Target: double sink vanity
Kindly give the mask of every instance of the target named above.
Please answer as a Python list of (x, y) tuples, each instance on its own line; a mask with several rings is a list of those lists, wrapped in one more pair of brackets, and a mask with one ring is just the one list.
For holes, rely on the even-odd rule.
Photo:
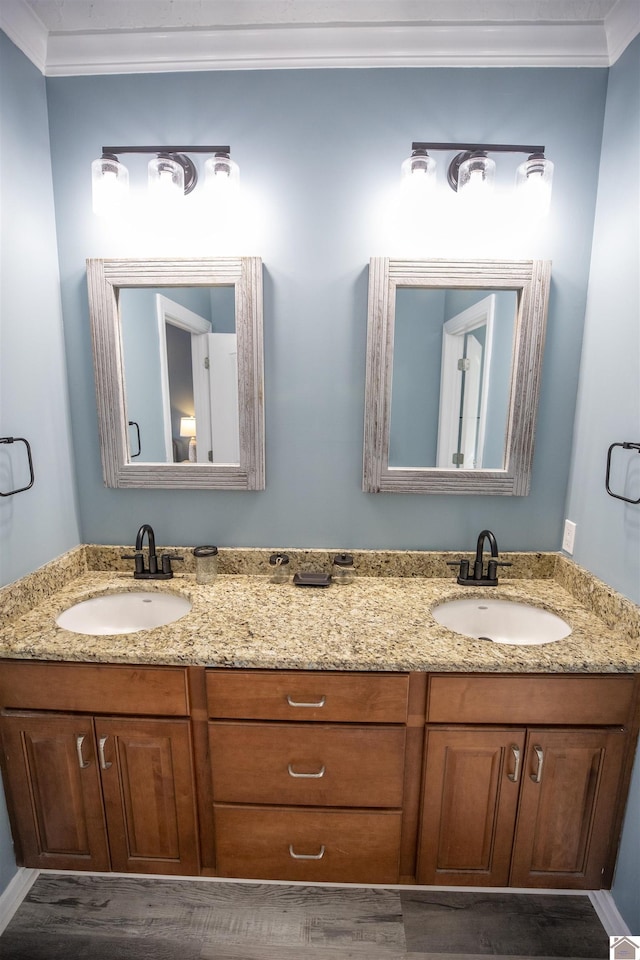
[[(0, 697), (4, 779), (18, 862), (28, 867), (314, 881), (593, 889), (610, 886), (638, 732), (640, 681), (640, 610), (561, 555), (505, 553), (498, 586), (459, 585), (452, 567), (461, 557), (451, 553), (355, 551), (355, 582), (318, 589), (270, 582), (267, 550), (220, 550), (218, 576), (211, 585), (197, 584), (190, 548), (181, 549), (180, 572), (167, 582), (134, 580), (125, 548), (81, 546), (0, 592)], [(87, 600), (117, 596), (156, 610), (171, 622), (123, 633), (104, 633), (84, 620), (66, 629), (55, 621)], [(527, 626), (524, 644), (473, 638), (436, 621), (437, 608), (466, 599), (479, 617), (502, 617), (501, 604)], [(332, 556), (328, 551), (291, 550), (291, 571), (329, 570)], [(551, 642), (514, 604), (526, 604), (524, 611), (563, 622), (571, 633)], [(167, 599), (185, 610), (164, 611)]]

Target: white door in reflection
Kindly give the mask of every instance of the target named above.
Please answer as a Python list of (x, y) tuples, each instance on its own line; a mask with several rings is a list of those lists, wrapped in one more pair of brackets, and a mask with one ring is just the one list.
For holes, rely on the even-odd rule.
[[(239, 422), (237, 364), (237, 333), (213, 333), (209, 321), (163, 295), (156, 294), (156, 307), (161, 343), (160, 359), (165, 431), (165, 444), (167, 461), (182, 461), (186, 460), (178, 446), (175, 423), (180, 416), (195, 417), (196, 463), (239, 464)], [(181, 351), (178, 345), (183, 338), (187, 342)]]
[(443, 330), (437, 456), (437, 468), (475, 469), (482, 468), (486, 426), (493, 336), (495, 305), (495, 295), (491, 294), (448, 320), (444, 325)]
[(237, 337), (235, 333), (208, 333), (192, 337), (192, 347), (197, 457), (197, 462), (205, 462), (239, 464), (239, 413), (237, 359)]

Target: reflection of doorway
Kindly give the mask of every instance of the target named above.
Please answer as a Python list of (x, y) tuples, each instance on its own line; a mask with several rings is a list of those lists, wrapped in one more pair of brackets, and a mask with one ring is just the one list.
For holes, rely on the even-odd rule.
[(443, 332), (438, 436), (436, 467), (440, 468), (477, 469), (482, 468), (489, 390), (489, 379), (495, 307), (495, 295), (491, 294), (444, 323)]
[[(159, 335), (165, 454), (167, 462), (174, 462), (174, 453), (179, 435), (179, 421), (181, 416), (195, 416), (197, 462), (239, 464), (239, 422), (237, 368), (237, 339), (235, 333), (211, 333), (211, 322), (162, 295), (156, 294), (156, 307)], [(181, 451), (176, 459), (185, 461), (187, 452)]]

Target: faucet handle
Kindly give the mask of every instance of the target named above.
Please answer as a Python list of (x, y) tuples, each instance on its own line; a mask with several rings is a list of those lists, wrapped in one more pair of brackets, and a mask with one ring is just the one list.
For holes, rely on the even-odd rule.
[(458, 568), (458, 575), (459, 579), (467, 579), (469, 575), (469, 560), (464, 558), (457, 561), (447, 561), (447, 565)]
[(171, 567), (171, 560), (184, 560), (184, 557), (176, 554), (163, 554), (161, 558), (161, 568), (163, 574), (174, 575)]
[(142, 551), (136, 551), (134, 555), (122, 555), (120, 559), (131, 560), (135, 560), (135, 573), (142, 573), (144, 570), (144, 557)]
[(493, 558), (488, 561), (487, 574), (489, 579), (494, 580), (497, 578), (497, 567), (503, 567), (512, 566), (512, 562), (504, 561), (500, 561), (494, 558)]

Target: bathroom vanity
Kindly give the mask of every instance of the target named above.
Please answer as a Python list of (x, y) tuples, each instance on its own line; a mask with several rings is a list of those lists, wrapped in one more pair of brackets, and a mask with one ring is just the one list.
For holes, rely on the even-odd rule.
[[(347, 587), (312, 590), (269, 584), (267, 578), (244, 572), (219, 577), (212, 587), (198, 587), (188, 572), (170, 585), (193, 600), (192, 612), (166, 627), (123, 636), (87, 637), (56, 628), (52, 615), (81, 598), (132, 583), (128, 574), (84, 567), (0, 630), (0, 701), (5, 785), (19, 863), (29, 867), (286, 880), (593, 889), (610, 886), (637, 737), (640, 665), (634, 605), (604, 589), (600, 618), (567, 588), (576, 567), (566, 563), (560, 584), (556, 559), (548, 561), (555, 574), (527, 578), (524, 567), (498, 588), (502, 596), (527, 596), (554, 609), (573, 624), (572, 636), (555, 644), (519, 648), (461, 637), (433, 622), (428, 613), (436, 600), (465, 593), (448, 576), (366, 576)], [(625, 617), (606, 609), (608, 603), (623, 603)]]

